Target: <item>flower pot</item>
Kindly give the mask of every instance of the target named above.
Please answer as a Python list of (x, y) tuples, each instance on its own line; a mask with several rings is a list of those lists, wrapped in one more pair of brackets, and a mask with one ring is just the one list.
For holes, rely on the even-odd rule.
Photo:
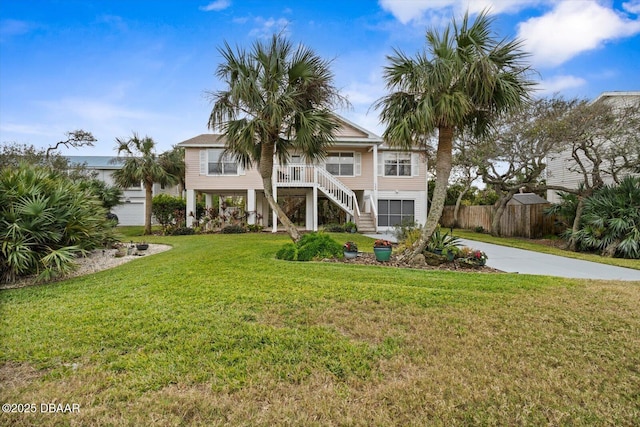
[(149, 245), (145, 243), (139, 243), (141, 244), (136, 244), (136, 248), (140, 251), (143, 251), (148, 249)]
[(392, 252), (392, 248), (390, 247), (374, 247), (374, 253), (376, 257), (377, 261), (384, 262), (389, 261)]
[(357, 252), (345, 251), (343, 253), (345, 259), (353, 259), (357, 257)]

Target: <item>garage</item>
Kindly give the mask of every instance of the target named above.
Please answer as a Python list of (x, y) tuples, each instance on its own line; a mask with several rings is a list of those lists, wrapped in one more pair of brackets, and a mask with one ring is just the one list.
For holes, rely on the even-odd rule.
[(117, 206), (112, 209), (112, 212), (118, 216), (119, 221), (119, 225), (125, 226), (134, 225), (144, 225), (144, 200), (138, 200), (134, 199), (129, 202)]

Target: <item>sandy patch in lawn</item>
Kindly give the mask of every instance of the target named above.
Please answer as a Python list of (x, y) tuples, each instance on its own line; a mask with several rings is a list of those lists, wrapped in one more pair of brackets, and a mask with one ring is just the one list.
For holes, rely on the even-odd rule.
[(94, 273), (112, 268), (141, 257), (153, 255), (173, 248), (169, 245), (155, 244), (149, 244), (148, 250), (141, 251), (132, 248), (130, 254), (122, 257), (115, 257), (117, 249), (101, 249), (92, 251), (87, 257), (76, 259), (77, 268), (69, 274), (53, 281), (36, 283), (35, 277), (30, 276), (13, 283), (0, 283), (0, 289), (8, 289), (19, 288), (36, 284), (51, 283), (57, 281)]

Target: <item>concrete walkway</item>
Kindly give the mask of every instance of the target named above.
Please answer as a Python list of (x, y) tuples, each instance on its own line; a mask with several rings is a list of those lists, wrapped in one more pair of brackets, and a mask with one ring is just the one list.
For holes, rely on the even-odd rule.
[[(463, 245), (484, 251), (488, 255), (487, 265), (502, 271), (514, 273), (555, 276), (569, 278), (615, 280), (640, 281), (640, 270), (631, 269), (569, 258), (481, 242), (461, 239)], [(382, 238), (393, 241), (397, 240), (392, 235), (367, 235), (374, 238)]]

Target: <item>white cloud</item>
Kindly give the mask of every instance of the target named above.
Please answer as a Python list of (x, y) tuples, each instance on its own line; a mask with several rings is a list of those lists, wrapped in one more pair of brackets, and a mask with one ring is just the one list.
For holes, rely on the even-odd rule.
[(231, 1), (229, 0), (216, 0), (209, 3), (209, 4), (205, 6), (201, 6), (199, 9), (203, 11), (219, 11), (223, 10), (227, 8), (231, 5)]
[(289, 26), (290, 21), (284, 18), (275, 19), (271, 17), (267, 19), (260, 17), (254, 18), (254, 22), (259, 26), (253, 29), (249, 33), (250, 36), (263, 38), (268, 37), (275, 33), (279, 33), (285, 30)]
[(536, 67), (546, 65), (553, 66), (558, 65), (585, 51), (596, 49), (607, 41), (640, 33), (640, 20), (632, 20), (594, 1), (566, 1), (559, 4), (550, 13), (519, 24), (519, 37), (524, 41), (526, 50), (532, 53), (532, 61)]
[(622, 4), (623, 9), (624, 9), (628, 12), (633, 14), (640, 15), (640, 0), (631, 0), (633, 1), (629, 1)]
[(468, 10), (472, 15), (486, 9), (490, 9), (491, 13), (495, 14), (507, 12), (514, 12), (536, 4), (548, 2), (550, 0), (379, 0), (379, 4), (383, 10), (388, 11), (404, 25), (412, 21), (419, 24), (425, 17), (425, 15), (431, 15), (428, 20), (433, 21), (446, 14), (447, 21), (450, 21), (451, 14), (460, 15)]
[(583, 86), (588, 82), (584, 79), (579, 77), (568, 75), (558, 75), (550, 78), (541, 80), (537, 85), (535, 95), (551, 95), (556, 93), (560, 93), (566, 90)]

